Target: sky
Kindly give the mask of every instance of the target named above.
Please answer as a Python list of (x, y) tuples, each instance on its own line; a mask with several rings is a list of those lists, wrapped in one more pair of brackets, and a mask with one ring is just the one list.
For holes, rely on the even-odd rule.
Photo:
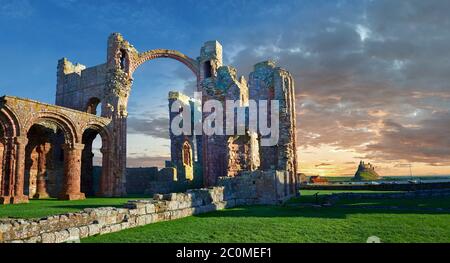
[[(0, 93), (54, 103), (57, 60), (63, 57), (88, 66), (104, 63), (106, 59), (106, 39), (111, 32), (119, 32), (141, 52), (158, 48), (176, 49), (193, 58), (198, 57), (201, 45), (208, 40), (217, 40), (224, 46), (224, 64), (236, 67), (239, 75), (247, 77), (255, 63), (271, 59), (294, 75), (296, 88), (297, 126), (299, 165), (301, 172), (326, 176), (346, 176), (353, 175), (360, 160), (373, 163), (380, 175), (409, 175), (409, 164), (415, 175), (450, 174), (450, 15), (450, 1), (422, 0), (400, 1), (386, 0), (324, 1), (316, 0), (276, 1), (268, 0), (188, 1), (38, 0), (0, 0)], [(129, 107), (128, 166), (142, 166), (161, 165), (170, 155), (168, 135), (168, 114), (167, 93), (172, 90), (193, 93), (195, 81), (191, 72), (178, 61), (160, 59), (147, 62), (134, 73), (134, 81)]]

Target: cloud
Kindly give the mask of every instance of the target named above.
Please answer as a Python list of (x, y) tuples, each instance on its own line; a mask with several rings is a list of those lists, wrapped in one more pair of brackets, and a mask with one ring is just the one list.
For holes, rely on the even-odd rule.
[[(178, 31), (197, 26), (204, 29), (204, 35), (223, 36), (225, 61), (237, 67), (239, 75), (248, 75), (257, 62), (268, 59), (275, 59), (278, 64), (292, 73), (296, 82), (298, 145), (303, 152), (312, 147), (332, 146), (336, 149), (355, 151), (355, 158), (372, 158), (381, 163), (395, 161), (421, 162), (433, 165), (449, 165), (448, 151), (449, 145), (445, 136), (448, 132), (449, 120), (445, 112), (450, 108), (450, 84), (448, 44), (450, 40), (450, 18), (446, 12), (450, 7), (450, 1), (391, 1), (379, 0), (373, 1), (345, 2), (315, 1), (299, 3), (275, 2), (272, 9), (259, 8), (259, 1), (233, 1), (224, 3), (213, 1), (194, 6), (196, 10), (221, 13), (222, 20), (202, 28), (203, 19), (195, 20), (188, 26), (184, 26)], [(168, 139), (168, 118), (142, 119), (134, 116), (129, 118), (129, 132)], [(184, 79), (184, 92), (190, 95), (196, 84), (190, 72), (181, 65), (171, 72), (176, 79)], [(116, 3), (108, 6), (108, 13), (121, 12), (128, 15), (130, 9)], [(166, 30), (173, 31), (173, 23), (161, 20), (156, 22), (155, 27), (165, 25)], [(252, 10), (251, 23), (242, 19), (242, 14)], [(168, 12), (170, 8), (163, 8), (150, 14)], [(136, 18), (142, 15), (144, 11), (135, 13)], [(222, 12), (222, 10), (235, 10), (235, 12)], [(325, 162), (315, 167), (325, 167)], [(142, 24), (149, 22), (143, 18)]]
[(438, 166), (445, 166), (450, 165), (450, 111), (446, 112), (441, 112), (433, 114), (430, 118), (418, 122), (417, 125), (410, 127), (388, 120), (384, 121), (384, 128), (382, 129), (380, 138), (377, 142), (367, 146), (368, 157), (375, 159), (415, 162), (419, 162), (426, 163)]
[(264, 29), (271, 34), (261, 33), (257, 28), (238, 37), (234, 46), (241, 46), (239, 53), (233, 55), (232, 63), (237, 66), (241, 74), (248, 74), (254, 63), (273, 57), (279, 65), (289, 70), (295, 78), (297, 95), (297, 127), (298, 140), (303, 150), (313, 146), (329, 145), (348, 150), (355, 150), (359, 157), (373, 157), (379, 161), (404, 160), (434, 164), (449, 165), (449, 145), (445, 135), (449, 132), (450, 123), (446, 114), (438, 113), (450, 109), (450, 76), (448, 72), (450, 61), (447, 49), (450, 42), (450, 17), (444, 12), (450, 8), (450, 2), (446, 1), (361, 1), (356, 8), (345, 2), (325, 4), (315, 15), (321, 18), (315, 24), (303, 22), (309, 17), (290, 17), (286, 14), (283, 27), (278, 27), (277, 23)]
[(168, 118), (164, 117), (160, 117), (148, 119), (144, 119), (133, 117), (129, 117), (127, 121), (128, 132), (132, 134), (141, 134), (157, 138), (168, 139), (169, 137), (169, 122)]
[(0, 17), (3, 17), (15, 19), (25, 18), (30, 16), (34, 13), (34, 9), (31, 4), (28, 0), (16, 0), (12, 1), (8, 0), (0, 0)]
[(327, 167), (325, 166), (330, 166), (333, 164), (327, 163), (322, 163), (315, 165), (316, 168)]

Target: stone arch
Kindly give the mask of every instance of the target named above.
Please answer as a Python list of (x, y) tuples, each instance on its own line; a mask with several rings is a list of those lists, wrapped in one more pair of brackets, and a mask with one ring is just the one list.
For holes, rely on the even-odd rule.
[(101, 104), (101, 100), (97, 97), (91, 97), (88, 101), (85, 106), (85, 112), (95, 115), (97, 115), (97, 109), (99, 104)]
[(187, 141), (186, 140), (183, 144), (182, 149), (182, 160), (184, 165), (192, 166), (193, 162), (192, 157), (192, 149), (191, 144)]
[(76, 126), (70, 118), (60, 113), (52, 112), (40, 112), (34, 117), (27, 121), (27, 122), (24, 126), (24, 134), (26, 134), (33, 125), (42, 123), (49, 122), (55, 125), (62, 130), (65, 140), (65, 144), (69, 145), (73, 145), (80, 142), (76, 127)]
[[(111, 177), (111, 164), (110, 160), (111, 140), (111, 136), (105, 124), (101, 123), (102, 122), (91, 121), (84, 126), (81, 130), (81, 142), (85, 145), (82, 154), (81, 169), (81, 189), (88, 195), (109, 196), (112, 190), (113, 179)], [(94, 138), (99, 134), (102, 141), (102, 146), (101, 150), (102, 156), (102, 165), (100, 177), (99, 176), (97, 184), (94, 179), (94, 173), (92, 145)], [(91, 132), (91, 134), (87, 133)]]
[(1, 196), (6, 196), (10, 195), (15, 190), (11, 184), (14, 168), (12, 163), (11, 154), (13, 138), (21, 135), (20, 123), (15, 112), (6, 105), (2, 105), (0, 108), (0, 204), (6, 201), (2, 200)]
[(16, 116), (17, 116), (14, 112), (5, 105), (4, 104), (0, 110), (0, 124), (1, 128), (3, 131), (3, 137), (8, 138), (12, 138), (21, 135), (21, 131), (20, 122)]
[(80, 136), (81, 136), (89, 129), (95, 130), (101, 137), (103, 142), (107, 144), (109, 144), (110, 136), (109, 130), (106, 127), (106, 125), (100, 122), (92, 121), (89, 122), (81, 128)]
[[(23, 124), (23, 136), (27, 136), (27, 142), (24, 148), (23, 192), (30, 197), (45, 198), (49, 196), (59, 197), (65, 191), (66, 181), (69, 176), (69, 170), (68, 166), (70, 162), (67, 156), (71, 149), (79, 143), (76, 127), (73, 121), (69, 117), (62, 113), (53, 111), (40, 111), (35, 114)], [(45, 145), (45, 151), (39, 151), (40, 145)], [(53, 169), (48, 169), (47, 164), (52, 163)]]
[(135, 60), (131, 61), (130, 70), (131, 74), (141, 65), (147, 61), (158, 58), (169, 58), (174, 59), (182, 63), (188, 67), (192, 71), (198, 80), (200, 77), (200, 70), (197, 61), (187, 56), (180, 52), (175, 50), (161, 49), (156, 49), (154, 50), (150, 50), (139, 54)]

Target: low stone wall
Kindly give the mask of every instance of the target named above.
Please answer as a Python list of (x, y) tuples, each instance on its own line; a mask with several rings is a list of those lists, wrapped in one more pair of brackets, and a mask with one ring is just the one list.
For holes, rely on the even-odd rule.
[(220, 177), (218, 183), (220, 185), (225, 187), (225, 200), (233, 200), (238, 205), (271, 205), (280, 204), (293, 197), (295, 194), (289, 193), (288, 172), (272, 170), (268, 171), (257, 171), (243, 172), (240, 176), (232, 177)]
[(82, 238), (109, 233), (115, 232), (126, 229), (158, 222), (176, 219), (198, 214), (222, 209), (233, 206), (237, 203), (231, 199), (226, 201), (224, 197), (224, 187), (212, 187), (214, 188), (189, 190), (185, 193), (174, 193), (162, 195), (156, 194), (152, 200), (132, 200), (125, 204), (123, 208), (106, 207), (100, 208), (88, 208), (76, 213), (70, 213), (46, 217), (38, 219), (0, 219), (0, 242), (15, 243), (52, 243), (75, 242)]
[(270, 204), (279, 204), (294, 196), (289, 191), (288, 173), (284, 171), (273, 171), (262, 171), (244, 172), (241, 176), (224, 178), (219, 179), (221, 186), (199, 189), (188, 190), (184, 193), (155, 194), (152, 200), (132, 200), (125, 204), (123, 208), (108, 207), (96, 208), (88, 208), (76, 213), (69, 213), (36, 219), (0, 219), (0, 242), (31, 243), (50, 243), (75, 242), (82, 238), (109, 233), (162, 221), (177, 219), (193, 215), (241, 205)]

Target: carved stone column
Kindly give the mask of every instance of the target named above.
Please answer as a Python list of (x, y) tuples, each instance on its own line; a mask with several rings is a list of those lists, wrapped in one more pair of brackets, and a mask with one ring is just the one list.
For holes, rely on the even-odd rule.
[(79, 144), (69, 145), (63, 145), (64, 155), (64, 174), (63, 191), (60, 195), (59, 199), (68, 200), (78, 200), (85, 199), (85, 194), (81, 192), (81, 157), (84, 146), (83, 144)]
[(37, 147), (38, 157), (38, 163), (37, 182), (36, 195), (35, 193), (34, 198), (42, 199), (43, 198), (48, 198), (49, 196), (48, 192), (47, 191), (47, 155), (49, 151), (49, 147), (45, 144), (46, 143), (42, 144)]
[(11, 199), (11, 203), (15, 204), (20, 203), (28, 203), (28, 196), (24, 195), (24, 181), (25, 159), (25, 148), (29, 140), (25, 137), (16, 137), (14, 143), (16, 148), (15, 161), (15, 166), (16, 168), (15, 172), (14, 195)]

